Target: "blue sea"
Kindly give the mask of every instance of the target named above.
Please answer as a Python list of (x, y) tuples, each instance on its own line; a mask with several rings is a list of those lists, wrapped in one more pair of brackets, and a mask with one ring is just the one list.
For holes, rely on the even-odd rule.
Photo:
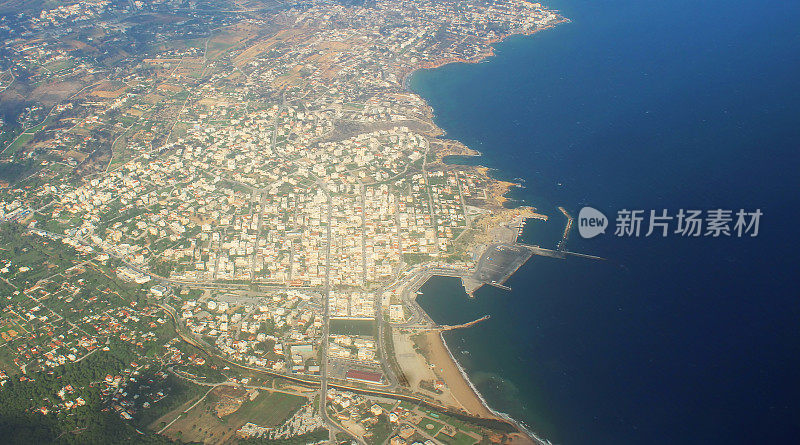
[[(437, 278), (424, 285), (420, 302), (437, 321), (451, 323), (490, 314), (492, 318), (474, 327), (447, 334), (448, 344), (492, 407), (511, 415), (556, 444), (800, 443), (800, 295), (798, 279), (800, 204), (800, 1), (746, 1), (558, 0), (544, 3), (572, 21), (531, 36), (512, 37), (496, 46), (496, 57), (479, 64), (455, 64), (414, 74), (410, 86), (430, 103), (446, 135), (484, 153), (478, 161), (504, 179), (518, 178), (525, 187), (512, 191), (517, 203), (531, 205), (550, 215), (550, 222), (528, 224), (523, 237), (531, 243), (555, 247), (565, 220), (554, 207), (561, 204), (573, 213), (587, 204), (610, 216), (612, 227), (603, 235), (584, 241), (575, 230), (566, 245), (569, 250), (604, 256), (607, 261), (534, 257), (507, 282), (512, 292), (484, 286), (470, 301), (454, 279)], [(760, 234), (754, 238), (613, 237), (615, 213), (623, 208), (677, 212), (681, 209), (761, 209)]]

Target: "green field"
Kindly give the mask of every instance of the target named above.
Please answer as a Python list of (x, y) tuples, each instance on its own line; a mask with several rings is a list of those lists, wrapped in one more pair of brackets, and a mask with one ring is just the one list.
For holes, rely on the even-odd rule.
[(423, 418), (417, 425), (433, 437), (443, 428), (444, 424), (425, 418)]
[(470, 436), (460, 431), (458, 431), (452, 438), (442, 433), (435, 436), (436, 440), (449, 445), (471, 445), (476, 444), (477, 440)]
[(374, 336), (376, 329), (374, 320), (366, 320), (334, 319), (330, 321), (330, 333), (336, 335), (372, 336)]
[(43, 66), (44, 69), (55, 73), (60, 71), (75, 68), (76, 64), (75, 60), (71, 59), (67, 59), (49, 63)]
[(262, 390), (255, 400), (246, 402), (235, 412), (226, 417), (226, 420), (232, 424), (251, 422), (263, 426), (267, 426), (271, 427), (280, 425), (295, 413), (308, 400), (304, 397), (288, 394), (275, 392), (271, 393)]
[(27, 131), (19, 135), (19, 136), (12, 144), (8, 146), (4, 153), (5, 156), (9, 156), (12, 155), (31, 140), (34, 136), (34, 133)]
[(7, 147), (3, 153), (3, 157), (10, 157), (20, 149), (32, 139), (36, 133), (46, 127), (52, 120), (49, 116), (44, 121), (33, 127), (25, 129), (13, 143)]
[(452, 426), (452, 427), (462, 431), (480, 434), (480, 428), (475, 425), (454, 418), (443, 413), (440, 413), (435, 411), (420, 407), (419, 410), (429, 416), (435, 418), (440, 422)]

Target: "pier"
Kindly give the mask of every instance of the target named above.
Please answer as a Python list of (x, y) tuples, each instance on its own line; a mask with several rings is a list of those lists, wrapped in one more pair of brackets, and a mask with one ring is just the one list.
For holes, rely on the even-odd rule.
[(440, 330), (445, 331), (460, 329), (467, 328), (475, 325), (490, 318), (490, 315), (484, 315), (484, 316), (472, 321), (464, 323), (457, 325), (445, 325), (435, 328)]
[(539, 246), (535, 245), (531, 245), (525, 244), (520, 243), (519, 245), (529, 249), (532, 254), (535, 255), (548, 257), (560, 259), (566, 259), (566, 252), (562, 250), (556, 250), (543, 248)]
[[(560, 242), (557, 249), (549, 249), (516, 241), (524, 228), (524, 221), (514, 220), (507, 227), (516, 231), (512, 241), (507, 236), (503, 242), (498, 241), (487, 246), (478, 259), (474, 269), (468, 270), (440, 265), (427, 267), (418, 274), (406, 288), (406, 292), (415, 293), (431, 276), (440, 276), (460, 278), (465, 291), (470, 297), (474, 297), (474, 292), (484, 285), (489, 285), (507, 291), (512, 289), (504, 283), (533, 256), (540, 256), (564, 260), (571, 256), (593, 260), (606, 260), (602, 257), (565, 250), (566, 242), (573, 226), (574, 218), (562, 207), (558, 208), (568, 219)], [(547, 215), (535, 214), (534, 219), (547, 220)]]
[[(567, 219), (561, 239), (558, 244), (556, 249), (549, 249), (534, 245), (523, 243), (517, 241), (522, 232), (524, 225), (524, 221), (513, 221), (508, 228), (517, 229), (513, 242), (499, 242), (489, 245), (483, 252), (478, 261), (474, 272), (470, 275), (461, 275), (462, 283), (468, 295), (472, 297), (475, 291), (485, 284), (505, 290), (512, 290), (504, 284), (513, 274), (533, 256), (540, 256), (564, 260), (571, 256), (594, 260), (606, 260), (599, 256), (567, 251), (566, 244), (573, 226), (574, 218), (568, 213), (564, 207), (557, 207)], [(547, 220), (546, 216), (537, 214), (534, 218)]]
[(567, 218), (567, 222), (565, 226), (564, 232), (563, 232), (561, 241), (557, 245), (558, 250), (566, 250), (566, 243), (569, 237), (571, 230), (573, 226), (574, 219), (566, 210), (563, 206), (559, 206), (558, 208), (561, 213)]
[(560, 259), (565, 259), (569, 256), (573, 256), (595, 260), (605, 260), (607, 259), (599, 256), (563, 250), (556, 250), (543, 248), (539, 246), (519, 243), (516, 245), (522, 246), (530, 250), (533, 255), (543, 256)]
[(533, 254), (530, 249), (522, 245), (515, 243), (498, 243), (488, 246), (479, 259), (474, 273), (467, 279), (462, 279), (465, 289), (470, 296), (485, 283), (505, 290), (510, 290), (510, 288), (504, 285), (505, 281), (523, 265)]

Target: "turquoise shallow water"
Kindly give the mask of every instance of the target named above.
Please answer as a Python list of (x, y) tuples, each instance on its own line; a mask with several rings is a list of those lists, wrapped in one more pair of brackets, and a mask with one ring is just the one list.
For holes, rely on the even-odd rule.
[(492, 314), (490, 320), (445, 338), (491, 406), (513, 415), (554, 442), (572, 444), (637, 443), (794, 443), (800, 436), (800, 304), (795, 270), (798, 259), (795, 222), (799, 219), (800, 110), (800, 3), (772, 0), (727, 2), (581, 1), (550, 2), (573, 21), (530, 37), (514, 37), (497, 46), (497, 57), (481, 64), (448, 66), (415, 74), (410, 85), (434, 107), (437, 123), (451, 136), (484, 153), (481, 163), (496, 169), (498, 177), (524, 179), (525, 189), (515, 189), (512, 196), (551, 215), (558, 226), (531, 226), (525, 237), (537, 244), (555, 243), (564, 221), (553, 206), (561, 204), (574, 211), (587, 204), (613, 215), (617, 209), (760, 208), (764, 213), (758, 238), (622, 239), (606, 236), (584, 241), (574, 234), (568, 248), (609, 257), (609, 262), (534, 258), (509, 280), (510, 292), (484, 287), (469, 301), (456, 280), (434, 279), (424, 287), (420, 302), (437, 321), (450, 323)]

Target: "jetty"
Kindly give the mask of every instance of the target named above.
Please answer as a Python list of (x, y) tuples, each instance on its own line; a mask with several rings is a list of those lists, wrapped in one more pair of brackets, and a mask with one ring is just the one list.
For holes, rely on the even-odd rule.
[[(535, 245), (523, 243), (518, 241), (523, 229), (524, 221), (516, 219), (507, 224), (507, 229), (513, 230), (514, 235), (501, 237), (501, 240), (488, 245), (479, 253), (476, 265), (473, 269), (465, 269), (442, 264), (427, 266), (418, 271), (405, 288), (406, 294), (412, 294), (418, 291), (425, 282), (432, 276), (440, 276), (460, 278), (465, 291), (470, 297), (474, 297), (474, 292), (484, 285), (489, 285), (507, 291), (512, 289), (504, 283), (533, 256), (539, 256), (564, 260), (571, 256), (586, 259), (604, 261), (604, 257), (565, 250), (566, 242), (573, 226), (573, 217), (562, 207), (558, 207), (567, 218), (567, 223), (557, 249), (550, 249)], [(532, 219), (548, 220), (546, 215), (535, 214)]]
[[(563, 207), (558, 207), (567, 219), (564, 231), (556, 249), (550, 249), (517, 241), (522, 232), (524, 222), (514, 221), (508, 227), (516, 230), (516, 235), (512, 242), (498, 242), (487, 246), (480, 256), (473, 273), (460, 276), (466, 293), (472, 298), (475, 291), (484, 285), (488, 285), (505, 290), (512, 290), (504, 283), (533, 256), (540, 256), (564, 260), (571, 256), (594, 260), (606, 260), (603, 257), (575, 252), (566, 250), (566, 243), (572, 230), (574, 219)], [(546, 218), (537, 217), (546, 220)]]
[(484, 315), (484, 316), (469, 322), (464, 323), (456, 325), (445, 325), (436, 327), (435, 329), (443, 331), (447, 331), (466, 328), (473, 326), (481, 322), (489, 319), (491, 315)]
[(566, 249), (566, 243), (569, 237), (571, 230), (573, 226), (574, 219), (567, 211), (563, 206), (558, 206), (558, 210), (567, 218), (567, 222), (564, 229), (561, 240), (558, 244), (558, 249), (562, 250)]

